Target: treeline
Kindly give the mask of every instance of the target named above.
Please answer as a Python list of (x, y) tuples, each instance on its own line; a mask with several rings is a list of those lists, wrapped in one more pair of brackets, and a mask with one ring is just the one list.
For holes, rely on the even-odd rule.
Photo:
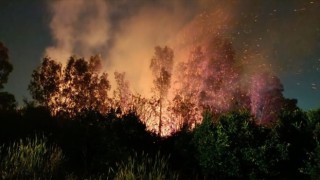
[(320, 136), (320, 110), (305, 112), (298, 109), (291, 111), (283, 111), (277, 122), (269, 127), (257, 125), (253, 117), (246, 111), (230, 112), (225, 114), (215, 115), (209, 112), (204, 113), (203, 122), (191, 130), (187, 128), (181, 130), (168, 137), (160, 137), (156, 134), (146, 130), (146, 126), (141, 122), (135, 112), (130, 112), (120, 117), (115, 110), (103, 115), (96, 111), (83, 112), (72, 118), (61, 116), (52, 116), (49, 110), (43, 107), (27, 104), (22, 110), (0, 111), (1, 153), (0, 174), (3, 179), (35, 178), (46, 179), (60, 179), (69, 178), (74, 179), (93, 178), (112, 179), (117, 178), (152, 179), (156, 177), (163, 179), (224, 179), (228, 178), (249, 179), (283, 178), (287, 179), (298, 178), (308, 178), (317, 179), (320, 174), (319, 150), (320, 146), (318, 140)]
[[(196, 67), (199, 57), (203, 56), (200, 48), (196, 49), (196, 54), (184, 67), (186, 85), (193, 83), (199, 86), (182, 87), (186, 90), (180, 92), (174, 99), (175, 105), (168, 105), (167, 98), (171, 80), (173, 51), (169, 47), (155, 49), (155, 55), (151, 60), (151, 67), (154, 73), (154, 82), (157, 94), (154, 98), (148, 99), (131, 94), (123, 73), (114, 73), (118, 85), (113, 96), (109, 95), (110, 85), (107, 74), (101, 71), (101, 60), (96, 56), (88, 60), (81, 58), (71, 57), (65, 66), (47, 57), (33, 73), (29, 89), (34, 101), (25, 100), (24, 105), (18, 108), (13, 95), (7, 92), (0, 92), (0, 179), (230, 179), (297, 179), (311, 178), (316, 180), (320, 175), (320, 146), (319, 142), (320, 132), (320, 109), (306, 112), (298, 108), (295, 100), (284, 99), (281, 94), (282, 88), (278, 79), (265, 74), (256, 77), (251, 85), (258, 90), (251, 92), (252, 99), (232, 91), (222, 92), (233, 83), (234, 90), (242, 90), (236, 85), (237, 73), (232, 71), (232, 76), (222, 80), (223, 72), (234, 70), (231, 65), (222, 64), (224, 58), (233, 60), (232, 50), (227, 42), (215, 46), (215, 54), (221, 56), (222, 61), (212, 61), (211, 67), (225, 67), (212, 70), (217, 73), (200, 77), (199, 73), (192, 72), (190, 67)], [(13, 67), (9, 62), (8, 50), (0, 43), (0, 89), (1, 91)], [(168, 119), (180, 125), (168, 136), (163, 136), (165, 128), (170, 126)], [(270, 91), (262, 91), (265, 86), (273, 85)], [(200, 91), (196, 88), (201, 86), (206, 88)], [(235, 101), (223, 101), (230, 98)], [(261, 86), (260, 79), (265, 80)]]

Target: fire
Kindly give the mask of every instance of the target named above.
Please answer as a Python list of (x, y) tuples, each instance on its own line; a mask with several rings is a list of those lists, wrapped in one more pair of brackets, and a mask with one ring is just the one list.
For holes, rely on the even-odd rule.
[[(172, 68), (172, 62), (162, 63), (163, 58), (171, 58), (166, 60), (173, 61), (173, 50), (156, 48), (158, 59), (154, 58), (158, 67), (154, 66), (154, 70), (162, 69), (154, 74), (155, 87), (153, 96), (149, 98), (132, 92), (129, 82), (126, 78), (125, 73), (114, 72), (117, 85), (111, 97), (109, 92), (111, 87), (106, 73), (100, 72), (101, 60), (99, 56), (91, 57), (89, 61), (79, 58), (71, 57), (66, 65), (62, 65), (48, 58), (44, 59), (42, 66), (33, 73), (33, 79), (30, 88), (37, 99), (39, 94), (44, 95), (39, 100), (49, 107), (54, 115), (62, 113), (74, 116), (84, 110), (96, 110), (103, 114), (107, 113), (112, 109), (116, 109), (119, 117), (131, 111), (135, 111), (139, 117), (146, 125), (148, 130), (155, 132), (162, 136), (167, 136), (184, 127), (192, 128), (202, 121), (202, 111), (209, 109), (215, 113), (222, 113), (241, 108), (249, 109), (255, 117), (259, 119), (261, 123), (266, 123), (275, 119), (277, 110), (284, 106), (284, 99), (282, 95), (282, 85), (276, 77), (266, 73), (253, 74), (245, 89), (242, 81), (241, 66), (235, 65), (234, 52), (230, 43), (224, 39), (216, 38), (210, 43), (192, 50), (187, 60), (178, 64), (179, 68)], [(276, 109), (265, 109), (272, 103), (277, 103)], [(169, 57), (166, 53), (172, 53)], [(45, 101), (46, 97), (50, 100)], [(173, 77), (171, 81), (171, 72)]]
[[(92, 1), (63, 1), (49, 3), (53, 15), (50, 27), (56, 44), (46, 49), (46, 53), (59, 61), (64, 61), (63, 65), (49, 61), (49, 65), (45, 65), (34, 74), (34, 84), (45, 84), (32, 89), (34, 97), (52, 109), (53, 115), (62, 112), (74, 115), (83, 110), (92, 109), (105, 114), (112, 109), (117, 109), (120, 116), (130, 111), (135, 111), (140, 118), (146, 125), (148, 129), (164, 136), (168, 135), (184, 126), (192, 128), (202, 121), (202, 112), (207, 109), (217, 113), (222, 113), (238, 109), (248, 109), (257, 118), (266, 123), (275, 117), (267, 114), (276, 114), (277, 109), (265, 109), (268, 104), (278, 104), (274, 107), (280, 108), (284, 105), (280, 81), (270, 79), (274, 75), (253, 70), (251, 66), (253, 58), (248, 58), (247, 45), (243, 46), (245, 52), (240, 52), (240, 57), (236, 56), (230, 33), (233, 27), (237, 26), (233, 14), (239, 2), (227, 3), (212, 3), (208, 1), (194, 2), (200, 8), (192, 11), (184, 9), (179, 2), (167, 3), (165, 7), (156, 8), (149, 5), (141, 7), (131, 6), (136, 8), (128, 18), (119, 16), (119, 23), (112, 22), (108, 15), (121, 14), (121, 8), (111, 8), (114, 4), (100, 0)], [(92, 58), (88, 61), (76, 59), (66, 62), (68, 55), (77, 54), (85, 57), (102, 52), (102, 56)], [(97, 60), (93, 60), (98, 58), (102, 65), (100, 70), (92, 68)], [(102, 71), (106, 71), (115, 76), (114, 80), (107, 74)], [(44, 98), (37, 97), (40, 92), (44, 92)], [(152, 48), (157, 45), (163, 45), (156, 47), (154, 54)], [(268, 87), (273, 87), (268, 91), (262, 91)], [(79, 18), (85, 14), (87, 18)], [(71, 10), (61, 12), (66, 8)], [(50, 99), (46, 103), (43, 99)], [(168, 9), (173, 10), (168, 14)], [(69, 17), (64, 13), (70, 13)], [(245, 62), (241, 56), (245, 56)], [(102, 57), (107, 61), (101, 61)], [(111, 87), (114, 92), (110, 93)]]

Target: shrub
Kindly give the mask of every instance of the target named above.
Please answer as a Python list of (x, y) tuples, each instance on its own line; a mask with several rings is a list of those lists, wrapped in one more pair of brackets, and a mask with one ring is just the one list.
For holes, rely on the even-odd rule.
[(63, 155), (61, 149), (54, 145), (48, 145), (48, 138), (35, 136), (36, 137), (32, 139), (28, 138), (15, 142), (7, 147), (3, 146), (0, 149), (1, 160), (0, 167), (0, 173), (2, 179), (52, 179), (58, 172), (58, 170), (63, 159)]
[(309, 175), (312, 180), (316, 180), (319, 179), (320, 175), (320, 145), (318, 142), (318, 144), (314, 150), (313, 152), (309, 153), (309, 155), (308, 159), (305, 163), (305, 167), (301, 169), (302, 172), (308, 175)]
[(178, 174), (174, 172), (172, 172), (169, 168), (168, 161), (169, 157), (165, 157), (158, 153), (153, 157), (152, 157), (147, 154), (143, 153), (139, 156), (136, 152), (134, 155), (129, 157), (127, 162), (119, 164), (118, 165), (118, 169), (116, 173), (115, 174), (115, 179), (135, 179), (139, 180), (146, 179), (154, 179), (158, 180), (163, 179), (178, 179)]
[(231, 177), (240, 178), (252, 178), (273, 177), (279, 174), (279, 163), (287, 158), (287, 149), (288, 145), (281, 142), (278, 137), (275, 131), (255, 124), (253, 119), (248, 112), (234, 112), (219, 116), (215, 121), (214, 118), (210, 113), (205, 113), (203, 121), (195, 130), (194, 135), (194, 141), (197, 152), (197, 156), (199, 163), (203, 170), (205, 176), (209, 178), (215, 178), (222, 179)]
[(316, 109), (318, 110), (312, 110), (307, 113), (308, 117), (308, 129), (311, 133), (312, 135), (312, 139), (315, 145), (313, 146), (315, 146), (310, 152), (309, 150), (307, 158), (304, 162), (304, 166), (300, 169), (304, 174), (309, 175), (311, 179), (319, 179), (320, 175), (320, 144), (319, 139), (320, 141), (320, 109)]

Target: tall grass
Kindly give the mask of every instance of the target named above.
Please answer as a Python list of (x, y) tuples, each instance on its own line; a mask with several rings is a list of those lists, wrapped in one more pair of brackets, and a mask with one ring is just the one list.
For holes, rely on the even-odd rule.
[(169, 169), (169, 165), (168, 163), (169, 157), (163, 156), (158, 152), (154, 157), (149, 155), (143, 152), (140, 156), (137, 152), (133, 156), (129, 157), (128, 161), (120, 164), (118, 164), (118, 169), (115, 175), (114, 179), (119, 180), (126, 179), (133, 180), (141, 180), (150, 179), (154, 180), (173, 179), (178, 179), (178, 174)]
[(1, 179), (52, 179), (57, 172), (64, 157), (60, 148), (55, 145), (49, 145), (47, 139), (43, 136), (35, 136), (34, 138), (30, 138), (22, 139), (7, 146), (0, 146), (0, 175)]

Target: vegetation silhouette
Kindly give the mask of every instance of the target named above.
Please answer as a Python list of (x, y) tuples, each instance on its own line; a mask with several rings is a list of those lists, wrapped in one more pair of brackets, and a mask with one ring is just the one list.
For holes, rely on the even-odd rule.
[[(42, 63), (33, 73), (29, 89), (33, 97), (32, 101), (25, 100), (23, 105), (18, 108), (12, 94), (0, 91), (0, 179), (118, 179), (128, 178), (139, 179), (269, 179), (318, 178), (320, 174), (319, 140), (320, 136), (320, 109), (305, 112), (296, 106), (297, 101), (283, 98), (281, 84), (276, 77), (269, 79), (271, 76), (263, 74), (267, 83), (262, 86), (253, 83), (253, 87), (257, 86), (257, 93), (265, 87), (277, 86), (271, 91), (264, 91), (268, 96), (256, 97), (257, 101), (267, 97), (272, 100), (257, 109), (257, 114), (252, 113), (250, 105), (246, 104), (250, 99), (249, 95), (242, 96), (236, 93), (229, 110), (218, 111), (212, 106), (203, 106), (199, 109), (195, 109), (196, 100), (193, 92), (180, 93), (180, 96), (174, 95), (174, 104), (166, 113), (177, 113), (171, 118), (176, 118), (180, 127), (168, 136), (159, 136), (165, 123), (155, 123), (159, 131), (148, 130), (148, 119), (153, 119), (148, 110), (157, 109), (159, 104), (131, 93), (124, 73), (115, 73), (118, 87), (113, 98), (110, 94), (110, 84), (106, 73), (100, 71), (101, 59), (97, 56), (93, 56), (88, 61), (82, 58), (71, 57), (65, 65), (60, 64), (46, 56)], [(0, 43), (0, 67), (1, 89), (12, 69), (8, 59), (8, 50)], [(161, 98), (165, 98), (171, 77), (169, 69), (160, 70), (159, 83), (164, 83)], [(229, 43), (222, 41), (212, 47), (221, 47), (214, 53), (224, 52), (233, 56), (222, 56), (232, 60), (234, 55)], [(156, 51), (169, 53), (169, 58), (173, 58), (173, 50), (159, 47)], [(267, 123), (261, 123), (261, 116), (273, 119)], [(233, 76), (220, 80), (222, 84), (233, 80)], [(198, 47), (191, 55), (198, 54), (200, 59), (202, 52)], [(205, 95), (216, 96), (209, 88)], [(220, 72), (224, 65), (221, 61), (221, 67), (216, 70)], [(197, 63), (190, 58), (190, 64)], [(280, 101), (280, 106), (272, 105)], [(264, 111), (264, 116), (258, 113)]]

